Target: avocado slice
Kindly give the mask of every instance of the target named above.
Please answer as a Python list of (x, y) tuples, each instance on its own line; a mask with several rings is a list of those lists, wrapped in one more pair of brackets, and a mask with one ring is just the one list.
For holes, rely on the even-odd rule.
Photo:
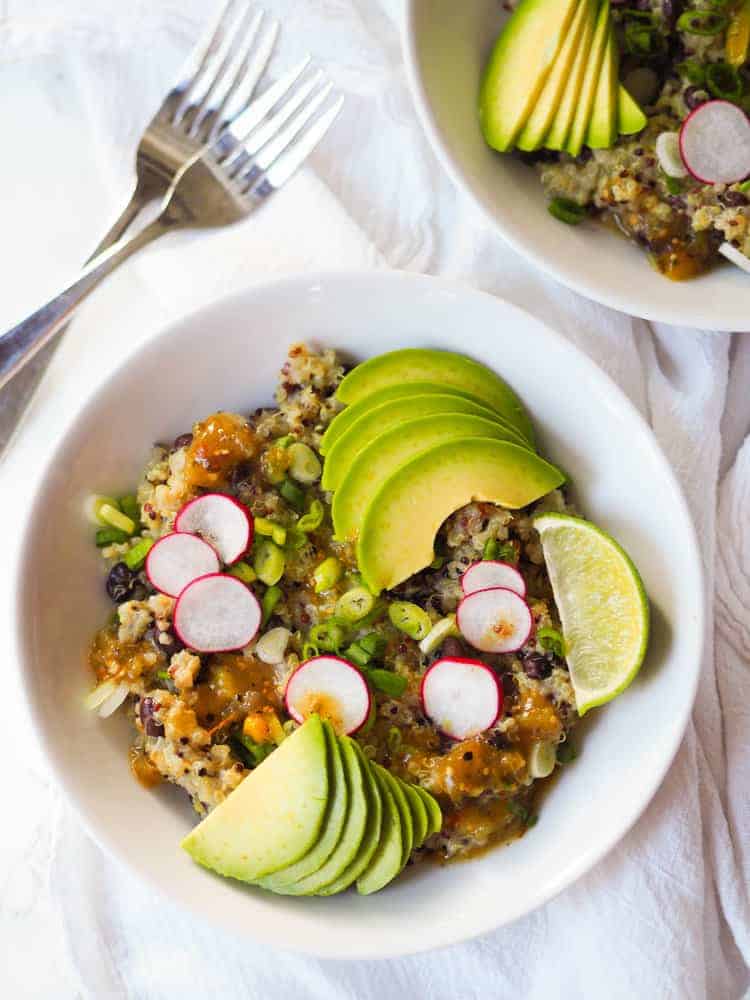
[(521, 150), (532, 151), (540, 148), (551, 125), (565, 89), (578, 49), (580, 40), (589, 14), (587, 8), (590, 0), (579, 0), (572, 22), (542, 91), (528, 119), (515, 144)]
[(618, 91), (618, 132), (623, 135), (631, 135), (640, 132), (647, 125), (647, 117), (637, 103), (624, 86), (620, 84)]
[(318, 893), (325, 887), (338, 878), (350, 864), (359, 850), (366, 829), (368, 804), (364, 784), (364, 768), (354, 747), (354, 743), (349, 737), (339, 737), (339, 745), (349, 797), (349, 807), (341, 836), (333, 852), (319, 869), (310, 875), (280, 890), (285, 894), (298, 896)]
[(401, 869), (403, 845), (400, 813), (389, 783), (377, 766), (370, 766), (382, 803), (382, 822), (379, 842), (368, 866), (356, 881), (357, 891), (363, 895), (368, 895), (381, 889), (396, 877)]
[(388, 770), (373, 762), (372, 767), (379, 772), (384, 781), (388, 784), (394, 799), (401, 820), (402, 845), (401, 862), (399, 871), (405, 867), (414, 846), (414, 828), (412, 814), (402, 786), (399, 782)]
[(290, 888), (300, 881), (316, 873), (332, 854), (339, 843), (347, 816), (349, 804), (349, 795), (341, 751), (334, 730), (329, 722), (323, 721), (328, 746), (330, 782), (327, 811), (323, 823), (320, 836), (314, 846), (301, 858), (293, 864), (280, 869), (258, 881), (259, 886), (272, 892), (289, 892)]
[(610, 32), (611, 22), (609, 0), (602, 0), (597, 16), (597, 21), (576, 110), (569, 134), (565, 143), (565, 150), (572, 156), (578, 156), (582, 148), (586, 137), (596, 93), (601, 73)]
[(564, 91), (549, 131), (544, 140), (544, 147), (553, 150), (563, 150), (574, 119), (593, 39), (598, 8), (598, 0), (586, 0), (585, 11), (585, 18), (578, 47)]
[(619, 64), (618, 51), (612, 23), (610, 18), (608, 37), (586, 137), (585, 144), (592, 149), (603, 149), (612, 147), (617, 139), (618, 131), (617, 99), (619, 83)]
[(439, 832), (442, 828), (442, 812), (435, 798), (428, 792), (420, 786), (413, 786), (415, 790), (423, 800), (427, 811), (429, 827), (428, 825), (427, 838)]
[(446, 394), (461, 396), (480, 406), (486, 405), (479, 399), (454, 387), (448, 389), (443, 385), (433, 382), (409, 382), (402, 384), (388, 385), (374, 392), (352, 405), (348, 406), (336, 415), (324, 433), (319, 449), (320, 453), (325, 456), (338, 438), (358, 419), (370, 410), (384, 403), (400, 399), (423, 395)]
[(493, 438), (518, 443), (515, 433), (490, 420), (468, 414), (446, 413), (407, 421), (380, 435), (359, 453), (350, 465), (335, 493), (332, 505), (332, 515), (336, 538), (343, 541), (357, 537), (366, 510), (380, 487), (400, 466), (421, 452), (437, 444), (452, 440), (471, 437)]
[(312, 716), (244, 779), (235, 790), (184, 838), (181, 845), (196, 862), (222, 875), (250, 882), (294, 863), (306, 854), (318, 841), (327, 807), (329, 794), (329, 766), (327, 741), (322, 722), (317, 716)]
[(428, 816), (425, 804), (413, 786), (399, 778), (396, 778), (402, 788), (411, 812), (414, 832), (414, 837), (413, 848), (419, 848), (426, 838), (429, 826)]
[[(520, 400), (510, 387), (490, 369), (464, 356), (452, 352), (428, 349), (408, 348), (376, 356), (355, 367), (340, 383), (336, 395), (341, 402), (353, 404), (385, 386), (420, 381), (435, 382), (444, 385), (447, 392), (457, 389), (478, 399), (521, 433), (528, 443), (534, 444), (533, 428)], [(545, 3), (554, 3), (558, 0), (544, 0)]]
[(366, 826), (363, 837), (355, 857), (336, 879), (319, 890), (317, 894), (321, 896), (329, 896), (344, 890), (354, 883), (368, 867), (380, 842), (383, 808), (379, 787), (371, 770), (370, 764), (356, 741), (351, 741), (351, 745), (360, 762), (366, 799)]
[(516, 445), (491, 439), (469, 438), (438, 445), (420, 454), (399, 468), (381, 487), (370, 503), (362, 523), (357, 550), (359, 567), (366, 584), (373, 594), (397, 585), (432, 562), (435, 535), (443, 522), (450, 514), (473, 500), (493, 502), (512, 509), (524, 507), (561, 485), (565, 478), (559, 470), (531, 452)]
[(510, 150), (527, 121), (552, 70), (578, 4), (578, 0), (522, 0), (504, 26), (491, 55), (481, 86), (479, 106), (480, 123), (485, 139), (490, 146), (502, 152)]
[(526, 446), (525, 440), (511, 427), (492, 411), (463, 397), (447, 393), (401, 399), (383, 404), (364, 414), (335, 442), (325, 458), (322, 480), (322, 488), (329, 491), (338, 490), (356, 457), (363, 454), (376, 439), (389, 430), (400, 427), (407, 421), (439, 414), (470, 414), (481, 417), (500, 426), (521, 446)]

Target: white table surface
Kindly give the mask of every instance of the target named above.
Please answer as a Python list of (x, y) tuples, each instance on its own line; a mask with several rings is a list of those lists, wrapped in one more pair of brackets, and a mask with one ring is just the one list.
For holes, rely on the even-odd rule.
[[(0, 651), (6, 663), (6, 755), (0, 828), (0, 997), (79, 998), (195, 996), (209, 992), (219, 997), (480, 997), (737, 998), (748, 988), (750, 843), (750, 713), (748, 709), (750, 566), (750, 447), (750, 337), (652, 327), (587, 302), (536, 273), (492, 235), (445, 179), (419, 132), (398, 58), (398, 0), (268, 0), (263, 5), (285, 21), (284, 61), (312, 50), (348, 96), (344, 118), (293, 193), (299, 219), (275, 217), (288, 238), (274, 241), (269, 222), (249, 239), (244, 267), (237, 264), (243, 236), (227, 238), (225, 255), (205, 240), (150, 250), (95, 297), (65, 346), (65, 362), (43, 388), (15, 449), (0, 469), (0, 512), (7, 529), (7, 557), (0, 572), (0, 610), (9, 607), (13, 553), (24, 506), (46, 449), (80, 404), (82, 382), (94, 380), (170, 317), (263, 274), (322, 266), (388, 266), (449, 276), (504, 296), (556, 326), (606, 368), (648, 416), (683, 481), (701, 537), (715, 616), (695, 718), (670, 776), (635, 829), (598, 869), (535, 915), (472, 945), (384, 965), (321, 962), (259, 951), (188, 918), (149, 890), (130, 892), (117, 868), (82, 834), (50, 782), (20, 702), (7, 618), (0, 618)], [(0, 329), (10, 325), (71, 277), (123, 203), (131, 177), (132, 149), (158, 95), (167, 88), (212, 2), (200, 0), (0, 0), (0, 219)]]

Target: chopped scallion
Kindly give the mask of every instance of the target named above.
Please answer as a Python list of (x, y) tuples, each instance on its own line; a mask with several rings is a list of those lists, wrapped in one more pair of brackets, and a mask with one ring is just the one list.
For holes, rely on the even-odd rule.
[(150, 550), (154, 544), (154, 539), (147, 537), (143, 537), (124, 555), (123, 560), (129, 569), (133, 571), (137, 571), (141, 569)]

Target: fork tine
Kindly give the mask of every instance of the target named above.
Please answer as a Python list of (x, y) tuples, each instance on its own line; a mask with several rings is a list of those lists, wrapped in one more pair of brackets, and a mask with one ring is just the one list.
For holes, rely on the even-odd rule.
[[(281, 77), (234, 119), (227, 130), (235, 140), (241, 142), (269, 113), (272, 109), (294, 85), (310, 63), (310, 57), (306, 56), (303, 60)], [(222, 164), (232, 158), (231, 149), (229, 156), (217, 144), (214, 148), (218, 161)]]
[(292, 142), (303, 129), (333, 90), (333, 83), (328, 83), (299, 111), (293, 117), (289, 123), (276, 133), (275, 137), (266, 143), (255, 157), (255, 165), (262, 170), (267, 170), (271, 165)]
[(234, 66), (238, 49), (247, 35), (254, 35), (257, 31), (264, 14), (262, 10), (253, 15), (251, 7), (247, 5), (244, 12), (228, 33), (221, 51), (221, 60), (205, 92), (197, 103), (187, 134), (198, 137), (200, 125), (217, 106), (217, 97), (227, 85)]
[(342, 109), (345, 99), (342, 94), (331, 107), (318, 117), (296, 142), (294, 142), (272, 162), (259, 184), (249, 193), (258, 198), (265, 197), (285, 184), (304, 162), (327, 133)]
[[(224, 122), (232, 120), (247, 107), (272, 56), (279, 34), (280, 26), (278, 21), (273, 20), (255, 48), (249, 49), (227, 96), (226, 105), (221, 111), (221, 118)], [(209, 141), (213, 141), (221, 126), (220, 122)]]
[[(214, 31), (210, 39), (203, 48), (199, 44), (193, 51), (190, 58), (190, 62), (192, 71), (176, 89), (183, 93), (172, 116), (173, 123), (178, 124), (184, 116), (203, 80), (209, 67), (215, 60), (216, 53), (220, 49), (233, 9), (237, 6), (238, 0), (227, 0), (216, 23)], [(202, 49), (202, 56), (197, 56)]]
[(309, 79), (305, 80), (279, 108), (273, 115), (266, 120), (244, 140), (243, 145), (246, 152), (251, 155), (258, 153), (281, 129), (285, 123), (323, 81), (324, 77), (322, 70), (317, 70)]

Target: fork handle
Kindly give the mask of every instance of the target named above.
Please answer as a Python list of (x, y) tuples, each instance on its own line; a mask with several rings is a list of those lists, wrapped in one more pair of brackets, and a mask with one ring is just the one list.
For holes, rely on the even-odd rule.
[(164, 195), (165, 185), (149, 183), (148, 179), (144, 180), (139, 176), (137, 182), (130, 199), (120, 215), (88, 258), (87, 264), (122, 238), (130, 225), (149, 202)]
[(0, 336), (0, 389), (47, 343), (65, 326), (82, 301), (97, 287), (99, 283), (132, 254), (179, 224), (173, 217), (162, 215), (128, 240), (122, 239), (90, 262), (84, 270), (80, 278), (16, 326)]

